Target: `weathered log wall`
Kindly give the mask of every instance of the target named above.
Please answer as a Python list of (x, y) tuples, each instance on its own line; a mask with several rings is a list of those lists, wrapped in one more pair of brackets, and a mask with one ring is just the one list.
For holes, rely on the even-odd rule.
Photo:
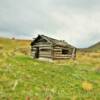
[[(53, 59), (65, 59), (73, 57), (72, 56), (72, 50), (71, 49), (66, 47), (67, 48), (56, 46), (55, 46), (53, 50)], [(65, 54), (62, 53), (62, 49), (68, 50), (68, 52), (69, 53)]]
[(45, 43), (39, 42), (41, 43), (36, 43), (36, 44), (32, 46), (32, 55), (34, 59), (35, 57), (35, 56), (36, 51), (37, 53), (36, 48), (39, 47), (39, 58), (52, 58), (52, 49), (50, 48), (52, 48), (50, 44), (46, 43)]
[[(72, 56), (73, 48), (65, 47), (56, 46), (52, 46), (50, 43), (44, 42), (37, 42), (39, 43), (35, 43), (32, 47), (32, 51), (31, 49), (33, 58), (35, 58), (35, 53), (36, 55), (37, 49), (35, 48), (39, 47), (39, 58), (46, 58), (55, 60), (58, 59), (65, 59), (72, 58)], [(62, 51), (62, 49), (68, 50), (68, 53), (67, 54), (63, 54)]]

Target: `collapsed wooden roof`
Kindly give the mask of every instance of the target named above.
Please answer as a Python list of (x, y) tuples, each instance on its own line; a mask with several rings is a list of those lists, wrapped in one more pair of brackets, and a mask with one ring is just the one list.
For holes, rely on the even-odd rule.
[(46, 40), (53, 45), (61, 46), (65, 47), (69, 47), (74, 48), (74, 47), (66, 42), (67, 41), (54, 39), (53, 38), (43, 35), (38, 35), (38, 37), (34, 39), (31, 43), (31, 45), (35, 45), (34, 44), (39, 37), (40, 39), (40, 37)]

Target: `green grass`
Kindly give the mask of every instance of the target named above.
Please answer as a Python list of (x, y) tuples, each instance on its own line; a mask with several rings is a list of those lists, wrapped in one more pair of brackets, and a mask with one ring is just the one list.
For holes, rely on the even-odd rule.
[[(0, 100), (29, 100), (30, 97), (30, 100), (100, 100), (100, 51), (98, 52), (94, 52), (90, 53), (86, 52), (81, 52), (81, 51), (77, 53), (77, 59), (74, 61), (70, 60), (62, 61), (57, 61), (53, 63), (35, 60), (33, 60), (30, 56), (24, 55), (25, 53), (21, 52), (21, 50), (15, 51), (16, 48), (28, 48), (30, 43), (29, 41), (13, 40), (8, 39), (0, 38)], [(82, 84), (86, 82), (86, 81), (92, 85), (92, 89), (88, 91), (85, 88), (90, 88), (88, 84), (84, 89), (82, 85)]]
[[(40, 100), (44, 100), (48, 97), (53, 98), (50, 100), (73, 100), (75, 99), (73, 98), (78, 98), (74, 100), (98, 100), (100, 99), (100, 73), (93, 70), (93, 66), (86, 64), (79, 64), (73, 61), (65, 64), (52, 63), (35, 60), (34, 61), (31, 57), (25, 56), (16, 56), (14, 57), (5, 59), (4, 63), (0, 66), (0, 100), (5, 100), (9, 99), (14, 100), (25, 100), (25, 98), (30, 97), (31, 99), (32, 100)], [(93, 83), (93, 90), (89, 91), (85, 91), (82, 87), (82, 83), (85, 81), (91, 82), (92, 85)]]

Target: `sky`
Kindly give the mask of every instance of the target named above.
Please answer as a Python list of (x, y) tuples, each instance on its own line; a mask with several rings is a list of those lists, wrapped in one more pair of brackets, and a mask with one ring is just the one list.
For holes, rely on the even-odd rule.
[(12, 38), (13, 37), (23, 39), (31, 39), (35, 38), (38, 34), (41, 34), (49, 36), (57, 39), (64, 40), (70, 44), (71, 44), (77, 47), (82, 48), (90, 46), (100, 41), (100, 0), (0, 0), (0, 36), (3, 37), (8, 37)]

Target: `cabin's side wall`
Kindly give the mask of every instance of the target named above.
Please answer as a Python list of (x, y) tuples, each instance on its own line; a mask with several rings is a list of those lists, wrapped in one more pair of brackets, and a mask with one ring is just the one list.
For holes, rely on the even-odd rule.
[[(66, 47), (65, 49), (65, 47), (55, 46), (53, 50), (53, 58), (54, 60), (59, 59), (64, 59), (71, 58), (72, 57), (72, 53), (73, 49), (71, 48)], [(67, 50), (69, 51), (65, 54), (64, 54), (62, 50), (64, 50), (62, 49)]]
[(35, 58), (35, 53), (37, 52), (36, 49), (38, 46), (39, 48), (39, 59), (42, 58), (52, 59), (52, 47), (49, 43), (43, 42), (39, 42), (35, 43), (32, 47), (32, 51), (31, 49), (33, 58)]

